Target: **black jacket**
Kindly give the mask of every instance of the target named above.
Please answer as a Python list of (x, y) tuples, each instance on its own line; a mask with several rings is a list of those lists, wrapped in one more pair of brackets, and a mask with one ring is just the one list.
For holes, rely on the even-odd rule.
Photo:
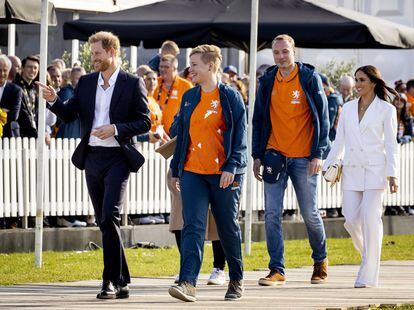
[(22, 98), (19, 116), (17, 120), (20, 128), (20, 137), (32, 137), (37, 138), (37, 124), (38, 102), (38, 93), (35, 86), (34, 81), (29, 85), (20, 75), (17, 75), (14, 83), (19, 86), (22, 90)]
[[(21, 106), (23, 93), (21, 88), (13, 83), (7, 82), (4, 89), (2, 97), (0, 101), (0, 108), (4, 108), (10, 110), (7, 114), (7, 122), (3, 129), (3, 137), (14, 137), (18, 136), (18, 126), (13, 125), (17, 125), (17, 119), (18, 119)], [(12, 126), (14, 131), (12, 133)]]
[[(137, 172), (144, 162), (144, 159), (138, 151), (132, 138), (140, 134), (148, 132), (151, 126), (145, 86), (142, 79), (138, 78), (120, 70), (111, 99), (109, 115), (111, 124), (115, 124), (118, 132), (118, 136), (115, 136), (128, 160), (131, 172)], [(94, 119), (96, 94), (99, 73), (95, 72), (81, 77), (75, 89), (74, 96), (65, 103), (58, 98), (52, 106), (48, 105), (48, 108), (60, 118), (64, 122), (71, 122), (75, 120), (79, 117), (81, 125), (81, 133), (82, 139), (75, 151), (72, 157), (73, 164), (78, 168), (83, 170), (88, 149), (89, 139)]]

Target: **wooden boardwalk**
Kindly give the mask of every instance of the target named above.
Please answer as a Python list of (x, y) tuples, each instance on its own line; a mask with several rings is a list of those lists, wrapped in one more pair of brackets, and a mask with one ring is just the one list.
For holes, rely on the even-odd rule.
[(95, 296), (99, 287), (99, 281), (85, 281), (65, 283), (36, 284), (0, 287), (0, 309), (129, 309), (181, 309), (185, 308), (206, 309), (353, 309), (369, 309), (368, 305), (390, 304), (414, 304), (414, 261), (388, 261), (381, 264), (380, 288), (354, 289), (352, 285), (359, 266), (332, 266), (329, 270), (329, 281), (321, 285), (311, 285), (309, 280), (311, 275), (311, 267), (287, 269), (287, 281), (284, 286), (276, 287), (261, 287), (257, 285), (257, 280), (266, 272), (245, 272), (245, 294), (242, 300), (235, 302), (223, 301), (226, 286), (205, 286), (207, 275), (200, 276), (197, 294), (198, 301), (194, 303), (185, 303), (174, 299), (169, 296), (167, 291), (174, 278), (134, 278), (131, 285), (131, 298), (122, 300), (97, 300)]

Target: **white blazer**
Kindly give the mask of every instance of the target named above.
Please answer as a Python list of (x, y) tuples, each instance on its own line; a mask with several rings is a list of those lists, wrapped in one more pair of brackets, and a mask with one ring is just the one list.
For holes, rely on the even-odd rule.
[(369, 189), (385, 189), (387, 186), (387, 177), (397, 177), (399, 158), (399, 150), (397, 142), (397, 121), (396, 110), (394, 106), (387, 102), (376, 97), (366, 111), (360, 123), (358, 119), (358, 99), (347, 102), (344, 106), (340, 117), (335, 140), (326, 160), (323, 166), (323, 170), (326, 171), (328, 167), (342, 159), (343, 169), (343, 173), (341, 182), (343, 190), (363, 191)]

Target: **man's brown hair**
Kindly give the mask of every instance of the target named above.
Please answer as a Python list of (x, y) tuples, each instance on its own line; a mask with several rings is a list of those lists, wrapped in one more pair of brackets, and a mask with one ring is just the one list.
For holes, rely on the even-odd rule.
[(100, 42), (102, 42), (102, 47), (108, 52), (112, 47), (115, 51), (115, 56), (119, 55), (120, 51), (120, 43), (119, 38), (115, 35), (113, 33), (104, 31), (101, 31), (94, 34), (89, 37), (88, 42), (90, 44)]
[(164, 41), (161, 47), (161, 51), (166, 51), (170, 53), (172, 52), (175, 54), (173, 55), (178, 55), (180, 52), (178, 45), (173, 41), (169, 40), (165, 41)]
[(176, 70), (178, 67), (178, 62), (177, 58), (173, 55), (169, 54), (162, 56), (160, 60), (160, 62), (169, 62)]

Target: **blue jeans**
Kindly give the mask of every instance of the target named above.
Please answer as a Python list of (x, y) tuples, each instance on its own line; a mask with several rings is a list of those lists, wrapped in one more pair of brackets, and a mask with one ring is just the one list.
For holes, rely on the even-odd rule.
[(238, 203), (242, 185), (243, 175), (236, 175), (233, 184), (222, 190), (219, 186), (221, 175), (205, 175), (184, 171), (180, 181), (180, 187), (182, 199), (184, 225), (182, 230), (181, 243), (181, 252), (180, 271), (179, 282), (187, 281), (195, 286), (202, 263), (207, 215), (210, 202), (211, 204), (211, 210), (215, 219), (218, 233), (229, 268), (229, 276), (231, 280), (239, 280), (243, 279), (243, 271), (241, 247), (241, 233), (238, 221)]
[(265, 208), (265, 225), (266, 231), (267, 247), (270, 258), (269, 269), (276, 270), (284, 275), (284, 246), (282, 228), (282, 224), (283, 202), (285, 190), (287, 186), (288, 177), (290, 177), (293, 184), (298, 201), (301, 214), (304, 220), (307, 230), (310, 245), (313, 251), (312, 257), (315, 262), (322, 262), (327, 256), (325, 232), (322, 219), (319, 212), (316, 199), (317, 191), (317, 174), (309, 176), (309, 160), (306, 158), (287, 158), (287, 169), (281, 175), (279, 179), (276, 183), (272, 184), (264, 182)]

